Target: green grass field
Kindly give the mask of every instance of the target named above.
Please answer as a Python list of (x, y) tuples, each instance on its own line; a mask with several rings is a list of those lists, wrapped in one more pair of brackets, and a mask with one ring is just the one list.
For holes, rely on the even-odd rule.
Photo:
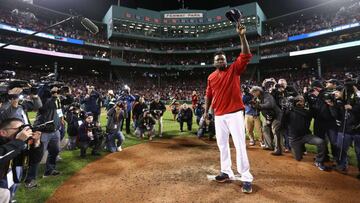
[[(45, 202), (54, 192), (60, 185), (75, 173), (91, 162), (102, 157), (109, 152), (101, 152), (101, 156), (97, 157), (89, 156), (85, 159), (81, 159), (79, 156), (80, 153), (79, 150), (71, 151), (66, 150), (61, 152), (62, 160), (57, 163), (57, 168), (62, 174), (56, 177), (52, 177), (42, 178), (43, 173), (44, 169), (44, 165), (40, 166), (38, 181), (39, 187), (32, 189), (26, 189), (22, 184), (16, 194), (16, 200), (21, 203), (25, 202), (28, 203), (38, 203)], [(164, 116), (164, 121), (163, 119), (164, 127), (164, 138), (161, 139), (167, 139), (176, 136), (195, 136), (197, 128), (197, 126), (194, 118), (193, 130), (189, 133), (188, 131), (180, 132), (179, 127), (179, 123), (173, 120), (171, 112), (167, 111)], [(138, 144), (148, 142), (145, 140), (140, 140), (133, 135), (129, 135), (123, 134), (127, 137), (123, 144), (123, 148), (124, 148)], [(353, 147), (349, 154), (351, 159), (350, 164), (355, 165), (356, 163), (356, 159)], [(105, 113), (102, 113), (100, 120), (103, 127), (106, 123)], [(307, 151), (316, 153), (316, 148), (312, 146), (307, 146)], [(30, 118), (34, 119), (35, 115), (34, 113), (30, 113)], [(183, 127), (186, 129), (186, 126)]]

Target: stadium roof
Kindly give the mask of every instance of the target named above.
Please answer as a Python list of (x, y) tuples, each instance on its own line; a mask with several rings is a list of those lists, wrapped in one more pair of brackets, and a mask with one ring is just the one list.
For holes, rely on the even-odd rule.
[[(200, 0), (184, 0), (184, 7), (190, 9), (195, 9), (208, 10), (220, 7), (229, 6), (234, 6), (257, 1), (264, 11), (268, 18), (272, 18), (292, 12), (317, 5), (329, 1), (327, 0), (212, 0), (208, 1)], [(35, 4), (43, 6), (52, 9), (68, 13), (69, 9), (74, 9), (79, 13), (96, 20), (101, 20), (111, 5), (117, 5), (118, 0), (61, 0), (33, 0)], [(182, 0), (120, 0), (122, 6), (133, 8), (144, 8), (157, 11), (166, 10), (176, 10), (182, 8)]]

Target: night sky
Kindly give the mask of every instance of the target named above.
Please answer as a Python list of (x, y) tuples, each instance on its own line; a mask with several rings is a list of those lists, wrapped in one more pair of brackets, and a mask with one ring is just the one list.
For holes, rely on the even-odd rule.
[[(75, 9), (78, 13), (93, 19), (101, 21), (106, 12), (112, 4), (117, 4), (117, 0), (34, 0), (34, 4), (40, 5), (52, 9), (68, 13), (68, 9)], [(268, 18), (270, 18), (313, 6), (329, 1), (327, 0), (257, 0), (257, 1), (264, 11)], [(130, 8), (143, 8), (160, 11), (161, 10), (175, 10), (181, 8), (181, 0), (121, 0), (121, 5)], [(185, 0), (185, 8), (207, 10), (225, 6), (235, 6), (251, 2), (255, 2), (255, 0)]]

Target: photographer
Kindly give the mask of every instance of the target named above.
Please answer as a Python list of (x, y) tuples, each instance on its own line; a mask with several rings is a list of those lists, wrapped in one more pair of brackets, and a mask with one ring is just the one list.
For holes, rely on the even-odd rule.
[(82, 104), (84, 104), (85, 110), (87, 112), (92, 112), (94, 116), (94, 120), (95, 122), (99, 122), (99, 118), (101, 110), (101, 98), (100, 94), (96, 91), (94, 86), (88, 86), (88, 91), (84, 98), (82, 98), (81, 103)]
[(183, 125), (185, 121), (187, 123), (187, 127), (188, 131), (191, 131), (192, 129), (192, 127), (193, 113), (190, 107), (185, 103), (184, 103), (180, 111), (178, 116), (178, 120), (180, 124), (180, 131), (183, 132)]
[(60, 149), (60, 134), (59, 130), (61, 125), (63, 114), (61, 102), (59, 96), (59, 92), (60, 92), (58, 87), (53, 87), (50, 91), (51, 97), (46, 99), (42, 106), (39, 110), (37, 114), (36, 119), (34, 124), (37, 125), (45, 123), (49, 121), (53, 121), (54, 125), (52, 129), (47, 129), (46, 132), (42, 132), (41, 142), (43, 143), (44, 147), (44, 151), (47, 150), (48, 152), (45, 169), (44, 176), (42, 177), (56, 176), (60, 174), (60, 172), (56, 170), (56, 159), (59, 153)]
[(8, 95), (9, 101), (6, 103), (2, 105), (2, 112), (0, 115), (0, 123), (4, 120), (10, 118), (18, 118), (22, 120), (25, 124), (29, 124), (29, 120), (27, 114), (28, 111), (35, 111), (42, 107), (42, 103), (40, 99), (37, 95), (31, 94), (26, 98), (21, 98), (21, 93), (23, 92), (23, 88), (15, 87), (8, 91)]
[(148, 108), (146, 104), (145, 103), (144, 97), (140, 96), (142, 97), (139, 97), (138, 102), (135, 103), (132, 112), (133, 110), (133, 118), (134, 126), (135, 130), (137, 128), (139, 124), (139, 120), (143, 113), (144, 109), (147, 109)]
[(326, 101), (330, 107), (331, 114), (336, 120), (338, 133), (337, 133), (338, 155), (336, 170), (342, 173), (347, 173), (348, 155), (348, 150), (353, 142), (358, 163), (359, 173), (358, 177), (360, 180), (360, 102), (359, 97), (356, 96), (356, 88), (353, 87), (356, 86), (349, 81), (345, 80), (345, 88), (337, 87), (337, 89), (334, 93), (335, 101)]
[[(253, 104), (256, 109), (261, 111), (266, 120), (263, 125), (264, 139), (265, 149), (275, 149), (271, 154), (277, 156), (282, 155), (281, 136), (281, 124), (282, 112), (277, 105), (275, 100), (271, 94), (267, 92), (264, 92), (262, 88), (257, 86), (253, 86), (250, 91), (250, 92), (255, 98), (259, 100), (259, 101)], [(273, 144), (273, 138), (274, 139), (275, 147)]]
[(159, 127), (159, 131), (158, 133), (159, 137), (162, 137), (163, 127), (163, 115), (166, 110), (166, 108), (163, 102), (160, 101), (160, 96), (155, 94), (154, 99), (150, 104), (150, 112), (155, 119), (158, 123)]
[[(131, 94), (130, 93), (130, 89), (126, 84), (123, 93), (123, 95), (121, 95), (120, 100), (126, 102), (125, 108), (124, 111), (125, 114), (126, 134), (130, 134), (130, 130), (131, 114), (132, 109), (134, 101), (135, 101), (135, 97)], [(121, 124), (121, 128), (122, 130), (122, 125), (124, 124)]]
[[(18, 87), (15, 87), (8, 91), (8, 96), (9, 100), (8, 103), (4, 104), (2, 108), (3, 110), (0, 116), (0, 123), (7, 119), (12, 118), (16, 118), (21, 120), (25, 124), (30, 124), (27, 112), (31, 111), (35, 111), (42, 107), (42, 103), (40, 97), (35, 94), (31, 94), (25, 98), (20, 98), (22, 97), (23, 89)], [(25, 187), (29, 188), (37, 186), (36, 179), (36, 173), (37, 167), (40, 162), (40, 160), (37, 162), (32, 159), (38, 160), (38, 157), (31, 156), (29, 162), (29, 166), (25, 183)], [(23, 168), (19, 165), (18, 170), (21, 176), (23, 172)], [(42, 153), (37, 155), (42, 156)]]
[(194, 113), (196, 117), (196, 123), (199, 125), (201, 118), (202, 118), (205, 111), (205, 109), (202, 102), (198, 102), (200, 103), (197, 103), (195, 109), (194, 108)]
[(316, 145), (318, 153), (316, 157), (315, 165), (321, 170), (326, 170), (326, 167), (324, 166), (325, 154), (325, 144), (324, 140), (318, 137), (311, 135), (310, 126), (311, 121), (312, 117), (311, 112), (305, 108), (305, 101), (303, 96), (296, 96), (293, 101), (293, 107), (285, 110), (282, 120), (282, 125), (287, 126), (289, 135), (289, 143), (291, 147), (294, 157), (298, 162), (302, 159), (304, 151), (304, 144)]
[(170, 106), (172, 114), (173, 114), (173, 120), (175, 121), (177, 116), (179, 112), (179, 106), (180, 106), (179, 102), (176, 102), (178, 101), (174, 98), (170, 104), (169, 106)]
[[(292, 98), (296, 97), (298, 94), (294, 87), (290, 86), (287, 85), (287, 81), (284, 79), (279, 79), (277, 85), (276, 83), (275, 88), (272, 92), (272, 94), (276, 102), (280, 109), (284, 112), (287, 108), (289, 105), (289, 99)], [(288, 131), (287, 126), (284, 126), (284, 128), (281, 132), (284, 139), (285, 151), (285, 152), (289, 152), (290, 150), (289, 140), (288, 135)]]
[(206, 134), (204, 133), (209, 133), (209, 140), (212, 140), (215, 135), (215, 123), (213, 113), (209, 113), (208, 117), (205, 119), (204, 115), (200, 120), (199, 123), (199, 128), (197, 132), (197, 137), (200, 138), (204, 136)]
[(77, 103), (73, 103), (69, 108), (66, 115), (66, 121), (68, 124), (67, 131), (69, 138), (69, 143), (68, 148), (69, 150), (73, 150), (76, 148), (76, 144), (79, 133), (79, 127), (83, 122), (79, 116), (80, 112), (80, 105)]
[(319, 137), (325, 141), (326, 150), (325, 162), (330, 160), (329, 155), (328, 144), (328, 140), (330, 143), (332, 156), (334, 161), (336, 160), (338, 155), (337, 148), (337, 132), (336, 119), (332, 116), (330, 112), (329, 101), (333, 100), (333, 89), (328, 89), (330, 90), (325, 89), (321, 82), (317, 80), (312, 82), (310, 91), (306, 96), (309, 109), (313, 112), (314, 118), (314, 135)]
[(14, 196), (18, 183), (19, 185), (22, 176), (21, 171), (16, 170), (18, 166), (23, 166), (24, 160), (27, 156), (30, 164), (33, 162), (40, 162), (41, 158), (41, 154), (43, 149), (40, 141), (41, 133), (39, 132), (33, 132), (29, 126), (24, 127), (24, 124), (22, 120), (17, 118), (10, 118), (3, 121), (0, 125), (0, 199), (4, 202), (9, 202), (10, 198), (10, 194)]
[(83, 123), (80, 125), (79, 130), (79, 139), (80, 153), (80, 157), (85, 158), (86, 156), (86, 151), (88, 147), (93, 147), (92, 153), (91, 154), (96, 156), (101, 154), (98, 153), (98, 152), (100, 144), (99, 136), (96, 129), (97, 128), (96, 124), (98, 124), (93, 121), (93, 115), (90, 111), (85, 114), (85, 119)]
[[(108, 111), (107, 116), (107, 123), (106, 127), (107, 139), (107, 145), (106, 143), (107, 149), (111, 152), (122, 151), (122, 150), (121, 146), (125, 138), (120, 129), (120, 126), (122, 122), (125, 117), (124, 107), (123, 103), (119, 102), (113, 107), (113, 108)], [(115, 142), (116, 138), (118, 140), (116, 145)]]
[(144, 109), (143, 111), (144, 111), (142, 115), (140, 117), (138, 122), (138, 126), (136, 129), (135, 133), (139, 138), (143, 138), (145, 134), (147, 135), (149, 140), (151, 141), (155, 133), (155, 131), (154, 127), (156, 123), (155, 119), (153, 118), (148, 109)]
[(249, 89), (246, 85), (242, 85), (243, 93), (243, 100), (245, 107), (245, 127), (250, 139), (249, 145), (251, 146), (255, 146), (255, 141), (254, 132), (256, 131), (259, 136), (261, 140), (261, 147), (264, 147), (263, 142), (263, 134), (261, 126), (262, 126), (262, 123), (260, 119), (260, 112), (256, 109), (253, 107), (252, 103), (254, 100), (253, 95), (250, 94)]

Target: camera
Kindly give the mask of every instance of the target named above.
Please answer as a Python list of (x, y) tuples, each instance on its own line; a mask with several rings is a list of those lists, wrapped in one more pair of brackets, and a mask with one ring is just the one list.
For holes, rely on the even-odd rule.
[(54, 121), (47, 121), (49, 122), (45, 122), (45, 123), (34, 126), (33, 126), (29, 124), (22, 125), (19, 130), (20, 131), (24, 129), (26, 127), (30, 127), (30, 129), (34, 132), (38, 131), (41, 132), (45, 133), (54, 132), (55, 130), (55, 126)]

